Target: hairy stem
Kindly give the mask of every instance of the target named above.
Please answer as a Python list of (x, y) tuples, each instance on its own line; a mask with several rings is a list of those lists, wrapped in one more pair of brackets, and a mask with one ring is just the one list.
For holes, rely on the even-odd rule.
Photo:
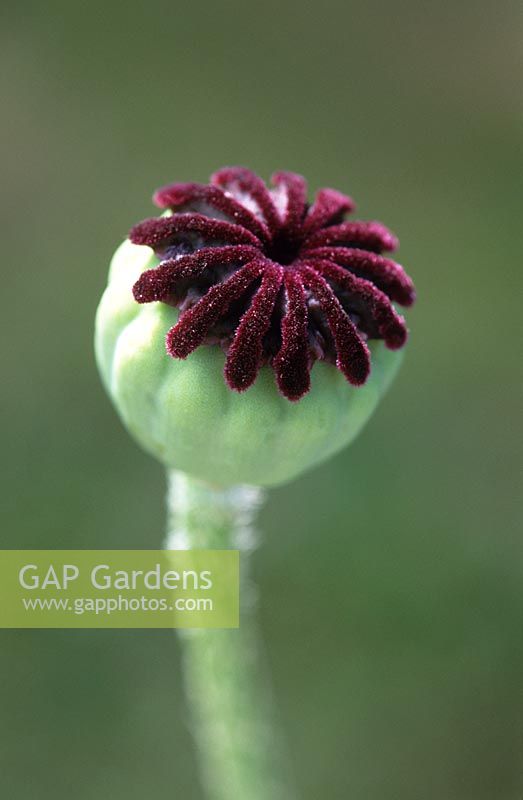
[(275, 728), (275, 711), (265, 672), (254, 616), (254, 589), (249, 576), (249, 562), (256, 545), (256, 536), (251, 522), (264, 497), (260, 489), (244, 486), (223, 490), (199, 482), (182, 473), (169, 472), (167, 549), (239, 549), (241, 556), (241, 603), (240, 628), (229, 630), (179, 630), (183, 649), (186, 690), (192, 714), (194, 735), (199, 751), (203, 781), (209, 800), (293, 800), (295, 795), (291, 788), (282, 744)]

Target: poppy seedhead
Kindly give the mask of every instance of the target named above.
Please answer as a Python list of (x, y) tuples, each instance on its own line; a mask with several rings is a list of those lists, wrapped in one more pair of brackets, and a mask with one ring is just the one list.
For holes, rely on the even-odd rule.
[(408, 339), (405, 322), (395, 309), (392, 302), (408, 307), (415, 299), (414, 285), (401, 266), (381, 253), (397, 248), (397, 238), (379, 222), (345, 221), (345, 216), (356, 208), (351, 198), (331, 189), (320, 189), (312, 205), (307, 202), (307, 184), (301, 176), (287, 171), (273, 174), (271, 189), (254, 173), (242, 167), (223, 168), (211, 176), (210, 184), (176, 183), (157, 190), (153, 201), (169, 215), (148, 219), (131, 228), (130, 242), (151, 247), (160, 261), (159, 265), (142, 273), (132, 289), (137, 303), (161, 302), (180, 308), (179, 320), (166, 334), (166, 348), (171, 357), (184, 359), (202, 344), (219, 344), (226, 351), (225, 378), (230, 388), (242, 392), (252, 385), (263, 363), (272, 366), (280, 392), (290, 401), (298, 401), (310, 388), (310, 369), (316, 360), (331, 362), (355, 386), (365, 383), (371, 369), (368, 340), (382, 339), (389, 349), (400, 349)]

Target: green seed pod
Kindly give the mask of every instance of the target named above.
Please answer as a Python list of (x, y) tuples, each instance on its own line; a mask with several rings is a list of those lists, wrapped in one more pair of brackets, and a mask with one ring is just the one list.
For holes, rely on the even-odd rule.
[(405, 322), (392, 304), (411, 305), (415, 296), (413, 284), (400, 265), (381, 254), (398, 246), (396, 237), (379, 222), (343, 221), (354, 206), (352, 199), (332, 189), (320, 189), (311, 205), (303, 177), (286, 171), (274, 174), (270, 190), (258, 176), (243, 168), (225, 168), (212, 175), (210, 184), (173, 184), (157, 191), (154, 198), (164, 215), (138, 223), (114, 256), (96, 322), (96, 355), (103, 381), (124, 424), (141, 445), (165, 465), (214, 484), (278, 485), (290, 480), (349, 444), (365, 424), (397, 371), (407, 334)]
[(318, 361), (311, 372), (311, 389), (299, 402), (291, 403), (277, 391), (271, 369), (263, 365), (255, 383), (242, 394), (231, 391), (223, 380), (225, 355), (219, 346), (201, 346), (185, 360), (173, 360), (165, 350), (165, 334), (178, 320), (178, 310), (162, 302), (140, 305), (133, 298), (132, 287), (142, 272), (159, 264), (150, 248), (125, 241), (116, 252), (111, 264), (108, 285), (100, 303), (96, 320), (96, 356), (103, 382), (125, 426), (142, 447), (167, 467), (178, 469), (215, 484), (227, 485), (245, 483), (268, 486), (284, 483), (331, 456), (352, 441), (369, 418), (395, 375), (401, 359), (401, 351), (388, 350), (382, 341), (371, 341), (372, 371), (366, 383), (359, 387), (351, 386), (340, 372), (329, 363)]

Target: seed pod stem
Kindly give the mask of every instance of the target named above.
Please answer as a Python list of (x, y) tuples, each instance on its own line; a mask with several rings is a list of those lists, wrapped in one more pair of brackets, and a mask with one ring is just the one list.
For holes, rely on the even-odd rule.
[(179, 630), (183, 653), (185, 685), (192, 716), (193, 733), (199, 751), (202, 777), (208, 800), (293, 800), (296, 796), (292, 789), (287, 760), (277, 727), (277, 713), (267, 675), (255, 617), (255, 590), (251, 580), (249, 566), (258, 540), (252, 522), (265, 494), (261, 489), (248, 486), (237, 486), (224, 490), (196, 480), (179, 471), (169, 471), (168, 476), (168, 521), (166, 549), (239, 549), (241, 562), (241, 609), (239, 629), (203, 629)]

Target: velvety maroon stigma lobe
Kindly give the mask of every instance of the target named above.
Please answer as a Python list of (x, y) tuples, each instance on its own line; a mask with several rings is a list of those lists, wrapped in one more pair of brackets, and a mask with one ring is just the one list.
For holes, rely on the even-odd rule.
[(203, 243), (217, 243), (237, 244), (241, 243), (259, 245), (261, 244), (255, 235), (239, 225), (209, 218), (202, 214), (192, 213), (184, 213), (166, 217), (148, 219), (138, 224), (131, 230), (130, 238), (133, 243), (150, 246), (156, 251), (162, 251), (178, 240), (183, 239), (183, 234), (187, 235), (187, 240), (192, 242), (191, 236), (200, 238)]
[(356, 274), (360, 274), (367, 277), (386, 292), (391, 299), (406, 307), (412, 305), (415, 299), (415, 292), (413, 284), (400, 265), (391, 260), (371, 252), (355, 248), (335, 247), (337, 248), (320, 248), (308, 250), (307, 256), (320, 258), (329, 260), (338, 265), (348, 268)]
[(272, 313), (283, 276), (283, 268), (269, 262), (265, 267), (262, 281), (249, 307), (242, 317), (228, 352), (225, 367), (225, 377), (230, 387), (239, 391), (247, 389), (254, 381), (263, 362), (263, 338), (269, 327)]
[(346, 247), (360, 247), (370, 251), (379, 252), (396, 250), (398, 246), (398, 240), (395, 235), (379, 222), (364, 222), (354, 221), (331, 226), (320, 230), (314, 234), (310, 235), (307, 240), (307, 246), (310, 248), (334, 245)]
[(305, 261), (301, 269), (305, 286), (311, 289), (318, 302), (320, 307), (326, 318), (331, 332), (336, 350), (336, 365), (343, 373), (349, 382), (356, 386), (364, 383), (370, 372), (370, 354), (368, 348), (350, 318), (345, 312), (329, 283), (318, 273), (313, 264), (309, 266)]
[(311, 208), (303, 224), (305, 234), (309, 235), (322, 228), (342, 221), (344, 214), (354, 210), (355, 206), (354, 201), (349, 197), (331, 189), (321, 189), (318, 192), (314, 203)]
[(281, 223), (270, 193), (261, 178), (246, 168), (238, 167), (222, 168), (211, 176), (211, 183), (219, 186), (230, 196), (253, 212), (257, 219), (264, 219), (272, 234), (278, 229)]
[(255, 173), (238, 166), (216, 171), (209, 184), (179, 183), (163, 187), (154, 194), (154, 201), (167, 215), (146, 220), (131, 229), (130, 241), (153, 249), (161, 263), (142, 274), (132, 289), (138, 303), (163, 302), (180, 308), (179, 320), (166, 334), (167, 352), (174, 358), (187, 358), (200, 345), (220, 345), (226, 353), (224, 375), (229, 387), (241, 393), (254, 383), (261, 367), (266, 364), (273, 368), (278, 389), (288, 399), (295, 402), (310, 390), (310, 371), (316, 359), (330, 361), (355, 387), (365, 382), (371, 369), (368, 340), (382, 339), (391, 350), (404, 346), (408, 328), (391, 301), (410, 306), (415, 300), (414, 285), (401, 266), (381, 253), (397, 248), (397, 238), (379, 222), (345, 221), (345, 215), (355, 208), (351, 198), (332, 189), (320, 189), (312, 205), (308, 204), (305, 178), (290, 172), (275, 172), (269, 188)]
[(184, 287), (195, 284), (197, 280), (217, 268), (221, 270), (239, 266), (254, 259), (258, 254), (257, 249), (251, 246), (243, 245), (204, 248), (192, 254), (164, 260), (158, 267), (145, 271), (134, 285), (133, 292), (136, 302), (143, 303), (159, 301), (168, 302), (174, 298), (184, 298)]
[(242, 205), (218, 187), (192, 183), (170, 185), (156, 191), (153, 197), (154, 202), (161, 208), (179, 212), (193, 212), (229, 221), (240, 225), (249, 230), (262, 241), (267, 241), (269, 237), (269, 232), (266, 225), (258, 219)]
[(292, 401), (296, 401), (309, 391), (310, 385), (310, 362), (308, 340), (308, 310), (302, 277), (298, 271), (287, 271), (284, 275), (284, 280), (286, 292), (286, 306), (281, 325), (282, 344), (272, 364), (276, 376), (277, 384), (282, 394)]

